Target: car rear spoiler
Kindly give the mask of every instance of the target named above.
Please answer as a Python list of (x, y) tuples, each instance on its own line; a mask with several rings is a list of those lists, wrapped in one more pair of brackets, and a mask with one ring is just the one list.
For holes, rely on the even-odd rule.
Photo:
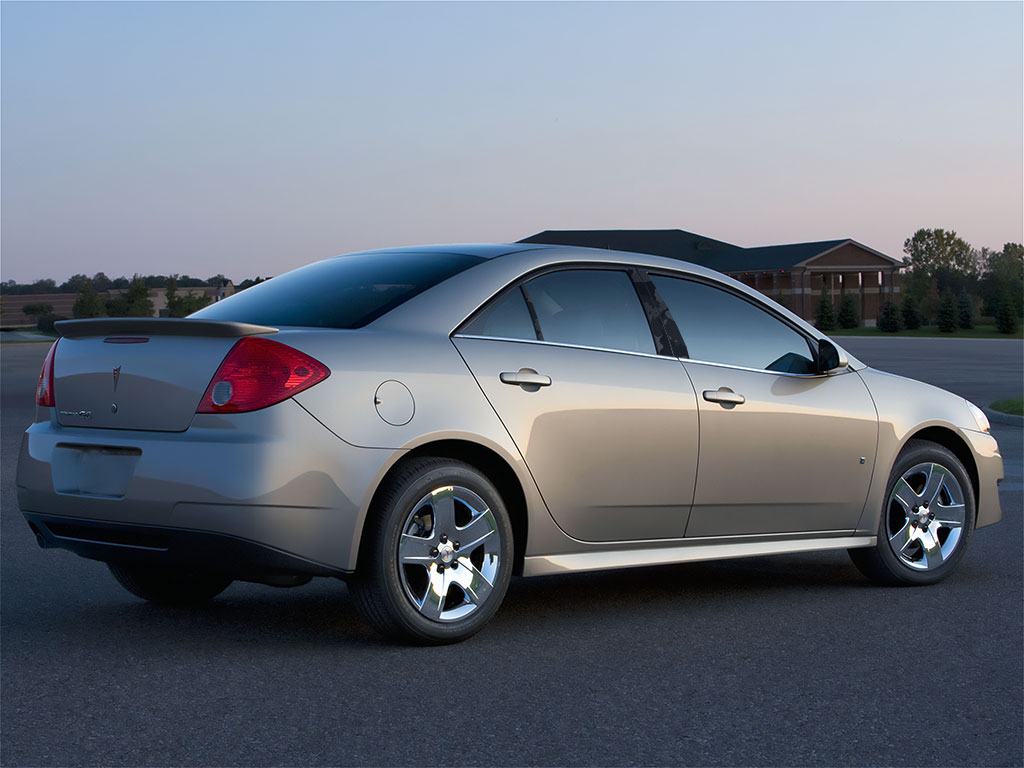
[(103, 318), (68, 320), (59, 321), (54, 324), (55, 329), (65, 338), (80, 338), (96, 336), (186, 336), (217, 337), (239, 337), (279, 332), (277, 328), (240, 322), (182, 318)]

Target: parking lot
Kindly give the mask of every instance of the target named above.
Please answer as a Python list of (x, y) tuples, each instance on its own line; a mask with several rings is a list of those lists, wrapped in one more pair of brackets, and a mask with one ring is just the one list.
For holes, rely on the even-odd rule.
[[(842, 553), (817, 553), (513, 581), (502, 610), (481, 634), (462, 645), (428, 649), (383, 643), (359, 620), (341, 582), (322, 579), (292, 590), (237, 583), (206, 608), (189, 610), (148, 606), (121, 589), (102, 565), (65, 552), (40, 550), (16, 507), (15, 468), (21, 433), (33, 416), (32, 394), (46, 345), (9, 343), (2, 348), (0, 594), (0, 759), (3, 765), (781, 765), (1020, 765), (1022, 761), (1022, 658), (1022, 429), (994, 424), (1006, 464), (1001, 524), (977, 531), (965, 563), (947, 582), (926, 589), (886, 589), (870, 586)], [(1018, 341), (845, 338), (839, 342), (868, 364), (945, 387), (983, 404), (1021, 393), (1023, 345)]]

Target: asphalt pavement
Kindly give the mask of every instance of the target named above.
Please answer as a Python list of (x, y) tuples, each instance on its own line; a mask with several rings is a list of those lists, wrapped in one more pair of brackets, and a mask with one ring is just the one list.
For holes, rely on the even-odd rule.
[[(963, 566), (943, 584), (914, 590), (871, 587), (842, 553), (816, 553), (590, 574), (514, 580), (501, 611), (483, 632), (464, 644), (434, 649), (410, 648), (381, 641), (359, 619), (341, 581), (320, 579), (294, 590), (236, 583), (209, 606), (195, 611), (149, 606), (120, 589), (103, 566), (62, 551), (39, 550), (17, 508), (14, 480), (20, 434), (31, 419), (33, 390), (46, 345), (5, 343), (2, 348), (0, 438), (0, 765), (35, 765), (1020, 765), (1024, 762), (1022, 692), (1022, 429), (996, 424), (1008, 475), (1001, 494), (1004, 521), (977, 532)], [(1021, 393), (1023, 343), (1016, 341), (844, 339), (839, 341), (868, 364), (950, 388), (980, 404)]]

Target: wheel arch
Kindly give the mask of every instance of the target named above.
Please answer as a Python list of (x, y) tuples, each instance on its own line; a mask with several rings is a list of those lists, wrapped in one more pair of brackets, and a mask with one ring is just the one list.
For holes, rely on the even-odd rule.
[(369, 504), (369, 515), (375, 509), (379, 497), (391, 478), (410, 461), (428, 456), (456, 460), (473, 466), (493, 482), (506, 505), (513, 531), (514, 552), (513, 571), (517, 575), (522, 573), (528, 530), (528, 519), (526, 495), (522, 485), (514, 469), (499, 453), (479, 443), (463, 439), (439, 439), (421, 444), (406, 452), (388, 469), (375, 488)]
[(980, 500), (978, 468), (971, 449), (965, 440), (953, 430), (942, 426), (928, 426), (910, 434), (901, 448), (901, 452), (911, 440), (922, 440), (938, 444), (948, 449), (960, 460), (967, 472), (971, 483), (976, 510)]

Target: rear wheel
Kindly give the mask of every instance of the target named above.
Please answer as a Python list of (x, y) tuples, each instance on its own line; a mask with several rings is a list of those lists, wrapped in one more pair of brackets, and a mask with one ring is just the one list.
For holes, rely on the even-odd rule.
[(853, 549), (848, 552), (857, 568), (875, 582), (888, 585), (922, 585), (935, 583), (947, 577), (957, 566), (964, 556), (975, 523), (975, 503), (970, 479), (958, 458), (945, 447), (931, 442), (915, 440), (909, 442), (892, 469), (877, 534), (878, 540), (876, 547)]
[(388, 482), (366, 525), (357, 573), (348, 584), (360, 614), (377, 630), (388, 636), (425, 644), (441, 644), (461, 641), (478, 632), (497, 611), (510, 581), (513, 553), (512, 530), (503, 500), (493, 484), (474, 467), (450, 459), (426, 458), (411, 461)]
[(108, 563), (108, 567), (115, 578), (124, 588), (136, 596), (153, 603), (179, 605), (193, 605), (208, 601), (225, 590), (234, 581), (229, 577), (221, 574), (204, 571), (198, 571), (172, 566), (148, 566)]

